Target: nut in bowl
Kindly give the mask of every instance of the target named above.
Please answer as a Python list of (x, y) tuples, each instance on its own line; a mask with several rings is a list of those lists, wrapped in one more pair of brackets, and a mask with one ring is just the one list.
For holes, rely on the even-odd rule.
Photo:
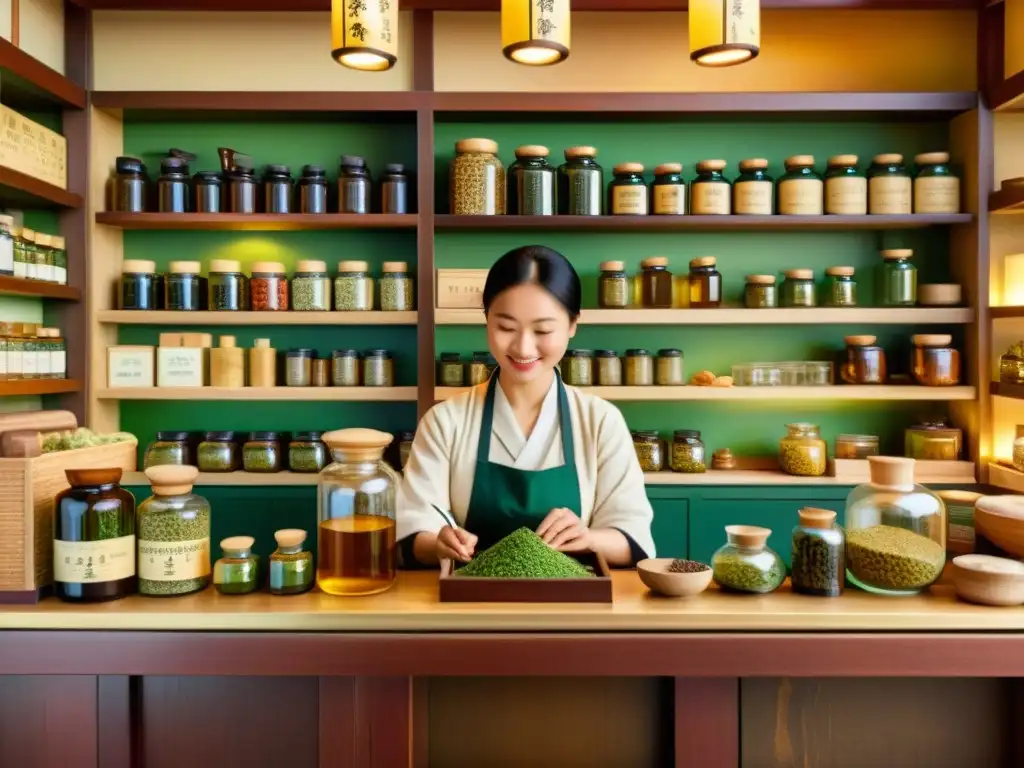
[(965, 554), (954, 558), (952, 574), (956, 594), (961, 598), (970, 602), (995, 606), (1018, 606), (1024, 604), (1024, 563), (1012, 559), (980, 554)]
[(637, 570), (642, 583), (655, 593), (671, 597), (689, 597), (703, 592), (711, 582), (712, 570), (708, 565), (695, 561), (670, 558), (648, 558), (637, 563)]

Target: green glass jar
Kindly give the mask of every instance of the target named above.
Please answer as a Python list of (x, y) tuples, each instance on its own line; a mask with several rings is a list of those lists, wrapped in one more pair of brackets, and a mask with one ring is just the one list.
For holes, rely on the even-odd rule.
[(665, 466), (665, 451), (664, 446), (656, 431), (635, 431), (631, 434), (638, 461), (643, 472), (658, 472), (663, 470)]
[(739, 165), (740, 174), (733, 184), (733, 212), (738, 215), (771, 215), (775, 213), (775, 195), (774, 180), (767, 172), (768, 160), (760, 158), (742, 160)]
[(641, 163), (627, 162), (615, 166), (613, 179), (609, 186), (609, 197), (608, 210), (610, 215), (648, 215), (648, 189), (644, 176), (644, 167)]
[(582, 387), (593, 385), (593, 350), (573, 349), (567, 351), (562, 361), (562, 375), (566, 384)]
[(626, 308), (629, 304), (631, 288), (629, 279), (625, 270), (625, 263), (621, 261), (607, 261), (600, 264), (600, 273), (598, 281), (598, 306), (605, 309), (610, 308)]
[(192, 464), (190, 447), (188, 443), (189, 433), (185, 431), (157, 431), (155, 440), (148, 445), (145, 452), (143, 465), (145, 470), (154, 466), (165, 465), (185, 465)]
[(883, 260), (879, 302), (881, 306), (915, 306), (917, 301), (917, 268), (910, 262), (913, 255), (913, 249), (889, 249), (881, 252)]
[(816, 295), (813, 270), (807, 269), (792, 269), (784, 272), (785, 279), (782, 285), (782, 307), (807, 308), (816, 306)]
[(604, 184), (603, 168), (596, 161), (598, 149), (588, 146), (568, 147), (564, 153), (566, 161), (558, 170), (558, 190), (557, 199), (559, 213), (563, 215), (586, 215), (597, 216), (603, 214)]
[(261, 473), (272, 473), (281, 471), (281, 452), (278, 434), (274, 432), (251, 432), (242, 449), (243, 468), (246, 472)]
[(255, 591), (258, 585), (258, 558), (252, 551), (255, 539), (250, 536), (237, 536), (224, 539), (220, 544), (224, 555), (214, 564), (213, 577), (215, 589), (222, 594), (228, 595), (239, 594), (247, 594)]
[(731, 211), (731, 183), (722, 175), (727, 164), (725, 160), (714, 159), (702, 161), (697, 164), (697, 176), (691, 184), (690, 193), (690, 213), (694, 215), (729, 215)]
[(516, 160), (509, 168), (506, 176), (508, 198), (505, 212), (514, 215), (554, 215), (556, 211), (556, 169), (548, 163), (549, 148), (537, 145), (520, 146), (515, 150)]
[(778, 201), (778, 210), (781, 215), (792, 215), (809, 216), (822, 215), (824, 210), (824, 186), (822, 177), (814, 170), (815, 158), (810, 155), (789, 156), (785, 161), (786, 173), (779, 179), (777, 187)]
[(960, 212), (960, 180), (953, 172), (949, 165), (950, 155), (946, 152), (921, 153), (914, 158), (917, 171), (913, 185), (913, 210), (915, 214), (954, 214)]
[(875, 215), (906, 215), (912, 213), (912, 182), (905, 166), (903, 155), (894, 153), (876, 155), (867, 173), (868, 183), (868, 213)]
[(744, 297), (744, 306), (751, 309), (772, 308), (778, 308), (778, 293), (776, 285), (776, 277), (772, 275), (748, 275), (745, 280)]
[(824, 210), (827, 215), (866, 215), (868, 211), (868, 188), (867, 177), (858, 169), (858, 155), (845, 154), (830, 157), (824, 179)]
[(438, 378), (440, 386), (451, 387), (461, 387), (465, 385), (465, 367), (462, 359), (460, 353), (441, 353), (439, 363)]
[(318, 473), (327, 465), (327, 453), (326, 446), (322, 441), (322, 432), (316, 431), (295, 433), (288, 446), (288, 464), (290, 471), (302, 473)]
[(235, 441), (235, 433), (228, 431), (205, 433), (204, 439), (199, 445), (197, 451), (198, 467), (201, 472), (233, 472), (240, 468), (239, 452), (238, 445)]
[(651, 212), (656, 215), (686, 215), (686, 186), (682, 175), (683, 167), (681, 163), (665, 163), (656, 167), (654, 171), (654, 180), (650, 189), (651, 193), (650, 208)]
[(302, 550), (302, 546), (307, 537), (306, 531), (299, 529), (282, 529), (274, 533), (278, 547), (270, 556), (269, 569), (269, 592), (274, 595), (289, 595), (300, 594), (311, 589), (314, 583), (315, 571), (311, 552)]
[(833, 266), (826, 269), (826, 279), (823, 294), (823, 302), (825, 306), (838, 307), (852, 307), (857, 306), (857, 284), (854, 278), (855, 274), (855, 268), (848, 266)]
[(682, 473), (706, 473), (706, 456), (705, 445), (701, 438), (701, 432), (696, 430), (676, 430), (673, 435), (673, 441), (670, 451), (671, 455), (670, 466), (672, 471)]

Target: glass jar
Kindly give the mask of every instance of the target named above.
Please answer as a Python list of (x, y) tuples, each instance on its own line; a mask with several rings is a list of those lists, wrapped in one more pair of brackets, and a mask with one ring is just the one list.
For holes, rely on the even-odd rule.
[(325, 261), (313, 260), (300, 260), (297, 264), (295, 274), (291, 282), (291, 308), (296, 311), (331, 311), (331, 281), (327, 273), (327, 267)]
[(204, 308), (204, 303), (206, 292), (205, 280), (200, 276), (201, 268), (200, 261), (175, 261), (170, 263), (169, 273), (164, 280), (165, 288), (165, 299), (164, 303), (167, 310), (180, 311), (198, 311)]
[(613, 179), (609, 186), (608, 211), (610, 215), (647, 215), (649, 195), (648, 188), (644, 176), (644, 167), (641, 163), (629, 162), (616, 165), (613, 170)]
[(57, 283), (63, 285), (67, 285), (68, 281), (67, 276), (67, 262), (66, 241), (64, 237), (58, 236), (52, 237), (52, 243), (54, 250), (54, 278)]
[(230, 212), (238, 214), (256, 214), (257, 185), (253, 168), (249, 160), (241, 161), (236, 154), (234, 168), (225, 174), (225, 179), (227, 183), (228, 197), (230, 205)]
[(781, 557), (766, 545), (771, 529), (744, 525), (726, 525), (727, 543), (716, 551), (711, 559), (714, 580), (723, 591), (761, 594), (773, 592), (785, 581), (786, 567)]
[(299, 212), (303, 214), (326, 214), (328, 210), (328, 182), (326, 176), (326, 169), (316, 165), (305, 165), (302, 170), (302, 174), (298, 182)]
[(265, 212), (269, 214), (286, 214), (291, 212), (291, 205), (294, 182), (290, 172), (290, 167), (286, 165), (267, 165), (264, 170), (262, 184)]
[(332, 385), (338, 387), (348, 387), (359, 386), (361, 370), (359, 354), (355, 349), (341, 349), (332, 351)]
[(516, 161), (510, 165), (506, 176), (508, 197), (507, 201), (506, 212), (513, 215), (554, 215), (556, 211), (556, 169), (546, 161), (550, 151), (547, 147), (536, 145), (519, 146), (515, 151)]
[(366, 214), (371, 213), (372, 181), (364, 158), (356, 156), (341, 156), (338, 184), (339, 213)]
[(961, 429), (949, 426), (945, 418), (936, 418), (908, 428), (905, 432), (905, 455), (916, 460), (945, 461), (959, 460), (963, 443), (963, 433)]
[(252, 267), (252, 273), (250, 281), (250, 306), (253, 311), (287, 311), (289, 307), (289, 287), (284, 265), (278, 262), (255, 262)]
[(401, 431), (398, 436), (400, 442), (399, 449), (399, 456), (400, 468), (404, 471), (409, 459), (416, 433), (415, 431)]
[(36, 266), (36, 279), (45, 282), (53, 282), (53, 269), (54, 263), (53, 250), (51, 244), (51, 237), (43, 233), (36, 233), (36, 249), (37, 253)]
[(322, 432), (318, 431), (309, 432), (300, 432), (293, 435), (288, 448), (288, 464), (290, 471), (302, 473), (318, 473), (327, 465), (327, 451), (326, 446), (322, 441)]
[(572, 349), (567, 351), (562, 361), (562, 375), (566, 384), (573, 386), (593, 386), (593, 354), (592, 350)]
[(248, 280), (242, 270), (240, 261), (216, 259), (210, 262), (208, 277), (208, 305), (210, 310), (217, 311), (243, 311), (249, 308), (249, 291)]
[(694, 430), (676, 430), (673, 435), (673, 441), (671, 449), (670, 467), (672, 471), (682, 473), (702, 473), (707, 472), (705, 446), (701, 438), (701, 432)]
[(914, 379), (918, 384), (925, 386), (953, 386), (960, 383), (961, 368), (959, 351), (951, 345), (952, 336), (944, 334), (924, 334), (912, 336), (914, 346), (912, 371)]
[(146, 169), (141, 160), (133, 157), (122, 156), (115, 159), (115, 169), (116, 173), (113, 185), (112, 210), (116, 212), (141, 213), (145, 211), (147, 195), (147, 186)]
[(659, 472), (664, 470), (665, 466), (664, 446), (656, 431), (635, 431), (631, 434), (638, 461), (643, 472)]
[(722, 172), (727, 166), (726, 160), (703, 160), (696, 165), (698, 174), (691, 184), (690, 193), (690, 212), (694, 215), (729, 215), (731, 211), (731, 185)]
[(297, 348), (287, 351), (285, 359), (285, 382), (288, 387), (312, 387), (312, 361), (315, 356), (315, 350), (307, 348)]
[(918, 214), (955, 214), (960, 212), (960, 180), (952, 171), (949, 165), (950, 155), (946, 152), (919, 153), (915, 158), (917, 172), (913, 184), (913, 213)]
[(1015, 438), (1012, 445), (1011, 462), (1015, 469), (1019, 471), (1024, 471), (1024, 425), (1016, 425)]
[(380, 179), (381, 197), (381, 211), (385, 214), (409, 214), (408, 197), (408, 178), (403, 164), (397, 163), (386, 164)]
[(558, 193), (557, 198), (559, 213), (563, 215), (602, 215), (603, 211), (604, 183), (603, 170), (596, 160), (598, 152), (597, 148), (586, 146), (568, 147), (564, 152), (566, 162), (558, 168)]
[(143, 463), (144, 469), (155, 466), (164, 465), (184, 465), (193, 464), (192, 455), (189, 443), (189, 433), (185, 431), (157, 431), (156, 439), (147, 446)]
[(741, 161), (739, 165), (740, 173), (733, 185), (733, 213), (740, 215), (771, 215), (775, 213), (774, 179), (767, 173), (768, 159), (754, 158)]
[(465, 383), (465, 369), (460, 353), (441, 353), (439, 362), (438, 379), (440, 386), (451, 387), (462, 387)]
[(160, 286), (159, 276), (155, 274), (156, 270), (155, 262), (147, 260), (125, 260), (122, 264), (122, 271), (120, 297), (120, 310), (130, 310), (151, 311), (159, 308)]
[(281, 471), (282, 466), (281, 453), (278, 432), (251, 432), (242, 448), (243, 467), (245, 472), (262, 473), (275, 473)]
[(914, 482), (914, 459), (900, 457), (874, 456), (868, 458), (871, 481), (853, 489), (846, 501), (847, 576), (852, 583), (866, 591), (886, 595), (910, 595), (918, 593), (938, 580), (942, 573), (946, 559), (947, 518), (945, 505), (939, 496)]
[(689, 304), (691, 308), (716, 308), (721, 305), (722, 295), (722, 276), (717, 267), (717, 259), (713, 256), (706, 256), (693, 259), (689, 262)]
[(763, 308), (778, 308), (778, 300), (775, 275), (748, 275), (745, 280), (744, 297), (744, 304), (746, 308), (754, 309)]
[(837, 215), (865, 215), (868, 211), (868, 186), (866, 177), (858, 168), (858, 155), (843, 154), (830, 157), (824, 180), (824, 210), (826, 214)]
[(374, 280), (368, 273), (368, 264), (364, 261), (340, 261), (338, 265), (338, 273), (334, 283), (334, 297), (335, 311), (372, 311), (374, 307)]
[(202, 472), (211, 472), (220, 473), (237, 471), (241, 467), (238, 445), (235, 441), (235, 433), (230, 431), (222, 431), (220, 432), (206, 432), (203, 441), (199, 443), (197, 451), (198, 469)]
[(221, 174), (215, 171), (199, 171), (193, 177), (193, 194), (195, 206), (195, 212), (209, 214), (222, 212), (222, 186), (223, 180)]
[(258, 587), (258, 557), (251, 551), (255, 541), (252, 536), (236, 536), (224, 539), (219, 543), (224, 555), (214, 563), (213, 580), (216, 591), (226, 595), (253, 593)]
[(810, 155), (798, 155), (790, 157), (785, 160), (786, 173), (778, 180), (778, 210), (781, 215), (822, 215), (824, 210), (824, 186), (822, 177), (814, 170), (814, 157)]
[(846, 349), (845, 357), (840, 364), (840, 378), (844, 383), (856, 385), (879, 384), (885, 384), (887, 379), (887, 361), (884, 349), (875, 344), (877, 337), (870, 335), (845, 336)]
[(784, 271), (785, 279), (781, 285), (782, 306), (792, 308), (808, 308), (816, 306), (816, 295), (813, 270), (807, 269), (793, 269)]
[(1024, 384), (1024, 342), (1019, 342), (1010, 346), (1007, 353), (1000, 356), (999, 363), (999, 381), (1003, 383), (1018, 384)]
[(600, 274), (598, 280), (598, 307), (603, 308), (625, 308), (629, 306), (630, 286), (628, 277), (625, 271), (625, 264), (621, 261), (608, 261), (600, 263)]
[(471, 360), (467, 367), (468, 373), (468, 386), (475, 386), (487, 382), (493, 370), (496, 365), (496, 361), (491, 353), (484, 351), (477, 351), (472, 354)]
[(480, 138), (458, 140), (455, 146), (456, 155), (450, 166), (450, 212), (454, 215), (501, 215), (505, 213), (506, 195), (505, 169), (497, 156), (498, 144), (492, 140)]
[(875, 156), (867, 173), (868, 185), (868, 214), (885, 215), (904, 215), (912, 213), (912, 182), (904, 164), (904, 157), (900, 154), (881, 154)]
[(829, 597), (836, 597), (843, 593), (845, 582), (845, 537), (843, 531), (836, 523), (836, 511), (806, 507), (799, 510), (799, 521), (792, 531), (792, 569), (791, 582), (793, 591), (800, 594)]
[(667, 269), (668, 259), (664, 257), (650, 257), (641, 262), (642, 271), (641, 278), (641, 302), (644, 308), (671, 308), (673, 304), (673, 282), (672, 273)]
[(140, 594), (152, 596), (173, 596), (190, 594), (205, 589), (211, 581), (211, 511), (209, 503), (204, 497), (191, 493), (199, 473), (195, 466), (158, 466), (145, 469), (154, 494), (139, 504), (137, 519), (138, 557), (138, 589)]
[(827, 460), (827, 449), (825, 441), (821, 437), (818, 425), (806, 423), (793, 423), (786, 426), (789, 433), (779, 441), (779, 461), (781, 470), (787, 474), (797, 476), (823, 476), (826, 470)]
[(331, 361), (326, 358), (318, 358), (314, 357), (311, 361), (311, 380), (310, 385), (313, 387), (325, 387), (330, 386), (331, 376)]
[(380, 305), (382, 311), (411, 311), (414, 307), (414, 287), (413, 280), (409, 274), (407, 262), (389, 262), (383, 262), (382, 269), (383, 273), (380, 283), (381, 301)]
[(614, 350), (596, 350), (595, 356), (596, 382), (598, 386), (621, 386), (623, 382), (622, 371), (622, 361)]
[(683, 171), (683, 165), (679, 163), (666, 163), (658, 166), (654, 169), (654, 180), (650, 188), (651, 195), (650, 206), (651, 212), (656, 215), (685, 215), (687, 198), (685, 182), (682, 175)]
[(835, 459), (842, 459), (861, 460), (871, 456), (879, 454), (879, 439), (877, 435), (839, 434), (836, 439)]
[(364, 386), (373, 387), (394, 387), (394, 371), (392, 355), (388, 350), (381, 349), (367, 350), (363, 362), (363, 380)]
[(626, 350), (625, 367), (625, 386), (650, 386), (654, 384), (653, 361), (648, 349), (630, 349)]
[(655, 384), (663, 386), (683, 386), (685, 382), (682, 350), (672, 348), (667, 348), (658, 350), (655, 369)]
[(185, 213), (191, 210), (189, 195), (189, 169), (187, 160), (180, 157), (163, 157), (161, 161), (161, 175), (157, 181), (158, 199), (158, 211), (162, 213)]
[(269, 592), (274, 595), (293, 595), (303, 593), (311, 589), (314, 583), (314, 570), (312, 553), (301, 549), (307, 537), (306, 531), (299, 529), (283, 529), (275, 532), (274, 536), (277, 543), (277, 549), (271, 554), (269, 564)]
[(880, 293), (880, 305), (885, 306), (914, 306), (917, 302), (917, 268), (909, 261), (913, 256), (913, 249), (888, 249), (881, 252), (883, 260)]
[(854, 267), (846, 266), (832, 266), (825, 269), (826, 278), (823, 297), (825, 306), (836, 307), (852, 307), (857, 306), (857, 284), (854, 278), (855, 272)]
[(382, 458), (384, 451), (393, 439), (392, 435), (374, 430), (354, 428), (328, 432), (323, 437), (331, 452), (333, 462), (321, 472), (318, 491), (318, 517), (319, 521), (317, 583), (323, 592), (333, 595), (365, 595), (383, 592), (392, 586), (396, 577), (396, 495), (400, 477)]
[(14, 229), (14, 276), (23, 279), (29, 279), (30, 268), (34, 276), (34, 234), (32, 230), (23, 227)]
[(76, 602), (94, 602), (118, 599), (136, 592), (135, 498), (119, 485), (122, 474), (121, 468), (98, 469), (66, 469), (65, 474), (70, 487), (57, 493), (54, 503), (53, 530), (53, 583), (55, 595), (62, 600)]

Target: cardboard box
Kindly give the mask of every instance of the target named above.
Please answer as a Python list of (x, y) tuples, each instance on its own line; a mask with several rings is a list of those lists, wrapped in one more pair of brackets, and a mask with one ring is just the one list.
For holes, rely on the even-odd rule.
[(468, 308), (483, 309), (483, 292), (489, 269), (437, 269), (437, 308)]
[(0, 105), (0, 165), (38, 179), (63, 189), (67, 189), (67, 143), (65, 137), (29, 119), (5, 105)]
[(154, 387), (155, 383), (155, 347), (149, 346), (116, 345), (108, 347), (108, 372), (107, 387), (114, 388)]

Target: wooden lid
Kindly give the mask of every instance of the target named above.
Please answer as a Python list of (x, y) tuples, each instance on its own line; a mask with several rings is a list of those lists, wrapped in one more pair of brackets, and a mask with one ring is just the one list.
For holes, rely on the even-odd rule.
[(249, 550), (253, 547), (255, 540), (253, 536), (232, 536), (224, 539), (220, 543), (221, 549), (225, 552), (235, 552)]
[(661, 164), (655, 167), (654, 171), (654, 175), (675, 174), (683, 173), (683, 166), (681, 163), (671, 162)]
[(280, 529), (273, 534), (279, 547), (288, 548), (298, 547), (307, 539), (307, 531), (300, 529)]
[(975, 508), (991, 515), (1015, 519), (1024, 520), (1024, 496), (1016, 495), (1000, 495), (998, 496), (983, 496), (975, 501)]
[(955, 557), (952, 561), (955, 566), (971, 572), (1006, 575), (1024, 575), (1024, 563), (1013, 559), (989, 555), (972, 553)]
[(643, 173), (645, 169), (643, 164), (635, 162), (624, 162), (626, 163), (621, 163), (614, 166), (614, 173)]
[(253, 274), (283, 274), (285, 271), (284, 265), (279, 262), (263, 261), (265, 262), (255, 262), (252, 266), (251, 270)]
[(239, 273), (242, 271), (241, 266), (241, 262), (236, 260), (220, 259), (215, 259), (210, 261), (209, 266), (209, 273)]
[(728, 541), (737, 546), (747, 548), (763, 548), (767, 540), (771, 533), (771, 529), (756, 526), (742, 525), (731, 525), (725, 527)]
[(877, 337), (873, 335), (852, 335), (850, 336), (846, 336), (844, 340), (848, 346), (868, 346), (872, 345), (876, 342)]
[(804, 280), (813, 279), (814, 273), (812, 269), (800, 268), (795, 269), (785, 270), (783, 273), (786, 278), (797, 280)]
[(254, 340), (254, 348), (263, 349), (267, 349), (271, 348), (271, 339), (259, 338)]
[(21, 232), (21, 237), (26, 240), (33, 241), (36, 235), (35, 231), (31, 229), (26, 227), (22, 227)]
[(183, 465), (159, 465), (145, 469), (145, 473), (151, 484), (155, 494), (166, 496), (181, 495), (190, 493), (198, 476), (198, 470), (195, 466)]
[(322, 440), (332, 451), (336, 450), (344, 454), (347, 459), (356, 460), (371, 460), (380, 459), (384, 450), (393, 440), (393, 435), (388, 433), (366, 428), (349, 428), (330, 431), (323, 434)]
[(647, 258), (641, 261), (641, 268), (654, 267), (667, 267), (669, 261), (667, 257), (656, 256)]
[(382, 264), (382, 271), (385, 273), (403, 273), (408, 271), (408, 267), (407, 262), (389, 261)]
[(832, 156), (828, 159), (828, 166), (853, 166), (857, 165), (859, 158), (856, 154), (840, 154)]
[(342, 273), (349, 272), (367, 272), (369, 267), (367, 261), (340, 261), (338, 264), (338, 271)]
[[(65, 469), (65, 475), (70, 485), (75, 486), (87, 486), (104, 485), (121, 482), (122, 474), (122, 468), (84, 468), (80, 469)], [(32, 435), (36, 441), (41, 436), (35, 431)]]
[(877, 487), (898, 490), (908, 490), (913, 489), (915, 460), (911, 458), (891, 456), (868, 456), (871, 485)]
[(698, 268), (715, 266), (717, 262), (717, 257), (713, 256), (706, 256), (702, 257), (693, 258), (689, 263), (689, 268)]
[(913, 256), (913, 249), (903, 248), (896, 249), (890, 249), (882, 250), (880, 253), (883, 259), (901, 259), (908, 258)]
[(52, 236), (52, 243), (57, 249), (61, 250), (65, 249), (66, 245), (65, 238), (61, 236)]
[(564, 152), (566, 159), (572, 159), (582, 157), (596, 157), (598, 153), (597, 148), (590, 146), (575, 146), (566, 149)]
[(792, 166), (795, 167), (805, 167), (814, 165), (815, 159), (813, 155), (796, 155), (787, 158), (784, 163), (787, 168)]
[(296, 272), (305, 273), (327, 273), (327, 266), (325, 261), (319, 260), (299, 260), (296, 266)]
[(622, 261), (607, 261), (601, 263), (598, 268), (602, 271), (624, 271), (625, 267), (625, 263)]
[(756, 274), (746, 276), (745, 281), (750, 284), (765, 285), (774, 285), (776, 281), (775, 275)]
[(915, 346), (936, 346), (940, 347), (949, 346), (952, 341), (952, 336), (948, 334), (920, 334), (912, 336), (912, 340)]
[(125, 260), (122, 264), (122, 273), (129, 274), (151, 274), (155, 273), (156, 267), (155, 262), (150, 260)]
[(893, 153), (888, 153), (886, 154), (879, 154), (873, 157), (873, 162), (876, 164), (883, 165), (902, 164), (904, 160), (903, 154)]
[(799, 524), (806, 527), (826, 529), (831, 528), (834, 524), (836, 517), (836, 512), (831, 510), (811, 507), (805, 507), (798, 510)]
[(171, 274), (199, 274), (201, 271), (201, 263), (198, 261), (174, 261), (170, 263), (169, 270)]
[(46, 246), (50, 246), (51, 239), (49, 235), (42, 233), (37, 233), (35, 241), (38, 245)]
[(540, 145), (524, 145), (516, 148), (515, 153), (516, 157), (549, 157), (550, 151), (547, 147)]
[(236, 337), (229, 335), (219, 336), (219, 348), (236, 348)]
[(482, 153), (497, 154), (498, 150), (498, 144), (494, 140), (483, 138), (468, 138), (456, 142), (455, 147), (457, 153)]
[(850, 277), (855, 274), (855, 268), (851, 266), (834, 266), (826, 268), (825, 274), (829, 276), (843, 276)]
[(697, 163), (697, 171), (721, 171), (726, 168), (727, 162), (721, 159), (710, 159), (708, 160), (704, 160)]
[(769, 164), (769, 160), (762, 158), (753, 158), (742, 160), (739, 164), (740, 171), (753, 170), (762, 170), (767, 168)]
[(946, 502), (961, 505), (967, 505), (974, 506), (978, 499), (982, 498), (985, 495), (976, 492), (961, 490), (940, 490), (935, 493)]
[(947, 164), (950, 160), (950, 154), (947, 152), (930, 152), (916, 155), (915, 158), (916, 165), (939, 164)]

